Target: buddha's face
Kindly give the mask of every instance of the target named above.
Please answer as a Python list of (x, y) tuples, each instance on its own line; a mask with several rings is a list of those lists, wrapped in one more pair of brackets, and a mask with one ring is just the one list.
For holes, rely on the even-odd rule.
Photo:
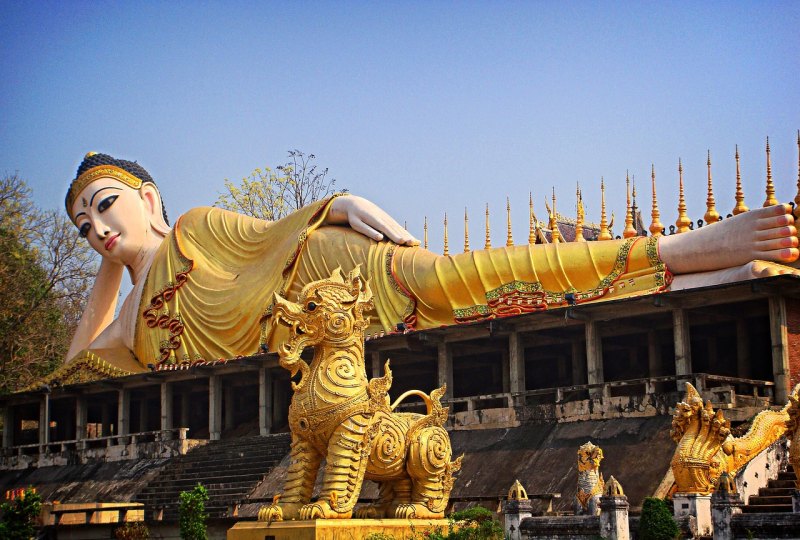
[(153, 228), (153, 216), (161, 209), (157, 199), (158, 193), (151, 184), (145, 184), (139, 189), (134, 189), (110, 177), (101, 177), (85, 187), (78, 195), (70, 210), (81, 235), (86, 238), (95, 251), (103, 257), (127, 266), (132, 266), (143, 252), (152, 247), (157, 247), (164, 236)]

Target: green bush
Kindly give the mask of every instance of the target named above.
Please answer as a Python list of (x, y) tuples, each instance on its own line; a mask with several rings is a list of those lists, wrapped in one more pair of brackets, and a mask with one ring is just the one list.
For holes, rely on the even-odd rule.
[(658, 498), (647, 497), (644, 501), (639, 527), (638, 536), (640, 540), (672, 540), (678, 537), (679, 531), (678, 527), (673, 517), (673, 513), (667, 502)]
[(422, 535), (422, 540), (503, 540), (504, 532), (500, 524), (495, 518), (494, 513), (483, 507), (478, 506), (455, 512), (448, 517), (450, 524), (446, 533), (440, 529)]
[(22, 497), (3, 503), (0, 507), (0, 539), (7, 540), (29, 540), (35, 537), (36, 531), (36, 522), (41, 510), (41, 497), (31, 488), (27, 488)]
[(207, 490), (199, 483), (190, 491), (180, 492), (179, 519), (180, 535), (183, 540), (207, 540), (207, 532), (205, 522), (207, 518), (207, 514), (205, 510), (205, 504), (209, 498)]
[(149, 540), (150, 534), (148, 527), (146, 526), (144, 522), (128, 522), (114, 530), (114, 535), (116, 540)]

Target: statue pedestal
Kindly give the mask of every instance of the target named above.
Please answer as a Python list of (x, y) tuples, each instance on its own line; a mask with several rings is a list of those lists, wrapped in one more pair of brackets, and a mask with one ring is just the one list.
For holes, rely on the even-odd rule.
[(696, 518), (698, 533), (703, 536), (711, 536), (713, 531), (713, 525), (711, 513), (711, 495), (702, 495), (694, 493), (674, 493), (673, 498), (674, 514), (676, 518), (690, 515)]
[(446, 533), (450, 522), (445, 519), (426, 520), (388, 519), (331, 519), (329, 520), (279, 521), (270, 523), (255, 521), (241, 521), (228, 530), (227, 540), (351, 540), (355, 538), (363, 538), (371, 533), (381, 533), (390, 535), (397, 540), (405, 540), (422, 536), (425, 532), (440, 529)]

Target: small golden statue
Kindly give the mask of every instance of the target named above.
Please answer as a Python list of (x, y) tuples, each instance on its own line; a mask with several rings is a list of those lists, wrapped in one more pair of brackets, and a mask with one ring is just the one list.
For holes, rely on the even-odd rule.
[[(445, 387), (433, 391), (430, 396), (415, 390), (407, 392), (390, 405), (388, 394), (392, 377), (387, 360), (384, 377), (367, 380), (364, 361), (364, 334), (369, 322), (363, 313), (372, 307), (372, 292), (357, 267), (345, 277), (339, 268), (327, 279), (309, 283), (303, 289), (296, 304), (276, 294), (272, 321), (289, 327), (289, 339), (279, 347), (280, 365), (294, 374), (301, 373), (300, 381), (292, 384), (294, 393), (289, 411), (289, 422), (292, 435), (291, 458), (283, 494), (259, 511), (259, 521), (273, 521), (287, 519), (350, 518), (365, 478), (379, 482), (380, 501), (356, 511), (356, 517), (443, 518), (454, 480), (453, 475), (461, 466), (461, 457), (451, 462), (452, 451), (448, 434), (443, 427), (449, 412), (439, 403)], [(411, 395), (421, 396), (427, 407), (427, 415), (392, 412), (402, 400)], [(310, 501), (318, 469), (323, 458), (327, 459), (320, 500)], [(303, 349), (314, 346), (314, 355), (310, 366), (301, 357)]]
[(678, 493), (693, 493), (707, 495), (713, 491), (721, 474), (725, 471), (732, 479), (744, 465), (786, 433), (786, 424), (789, 419), (789, 404), (779, 411), (764, 410), (755, 417), (748, 432), (741, 437), (735, 438), (730, 434), (730, 423), (725, 418), (721, 409), (715, 412), (710, 402), (704, 403), (698, 391), (687, 381), (685, 400), (677, 404), (672, 423), (671, 437), (678, 444), (671, 463)]
[(578, 469), (578, 481), (574, 512), (578, 515), (585, 514), (595, 515), (599, 512), (598, 499), (602, 495), (605, 484), (603, 476), (599, 471), (600, 464), (604, 457), (602, 449), (589, 441), (581, 446), (577, 451), (578, 459), (577, 463)]

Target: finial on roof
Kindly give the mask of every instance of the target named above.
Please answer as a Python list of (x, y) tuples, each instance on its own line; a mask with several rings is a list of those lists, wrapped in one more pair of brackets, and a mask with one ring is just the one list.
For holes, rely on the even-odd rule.
[(738, 150), (738, 145), (737, 143), (735, 152), (736, 168), (736, 188), (735, 199), (736, 203), (732, 213), (734, 216), (748, 211), (750, 209), (745, 205), (740, 170), (740, 158)]
[(443, 253), (444, 257), (449, 255), (448, 236), (448, 225), (447, 214), (445, 211), (444, 218), (444, 242)]
[(598, 240), (604, 241), (605, 240), (611, 240), (612, 236), (609, 230), (606, 213), (604, 180), (601, 176), (601, 214), (600, 231), (598, 235)]
[(486, 202), (485, 219), (485, 242), (484, 249), (490, 249), (491, 247), (490, 229), (489, 206)]
[(794, 199), (795, 207), (793, 213), (796, 219), (800, 218), (800, 129), (797, 133), (798, 157), (798, 177), (797, 184), (798, 192)]
[(577, 184), (576, 193), (577, 200), (576, 205), (575, 242), (585, 242), (586, 240), (583, 234), (583, 226), (585, 215), (585, 213), (582, 201), (582, 195), (579, 184)]
[(464, 253), (470, 252), (469, 239), (469, 235), (468, 216), (467, 209), (465, 206), (464, 219)]
[(675, 223), (677, 229), (676, 233), (683, 233), (690, 230), (691, 221), (687, 214), (687, 210), (685, 202), (684, 186), (683, 181), (683, 172), (682, 163), (679, 157), (679, 165), (678, 169), (679, 173), (679, 190), (678, 217)]
[(612, 475), (605, 484), (604, 495), (606, 497), (620, 497), (624, 496), (624, 493), (622, 487), (618, 481)]
[(532, 194), (533, 193), (529, 192), (529, 229), (528, 242), (531, 246), (536, 243), (536, 235), (537, 221), (534, 212), (533, 207)]
[(627, 170), (626, 173), (626, 205), (625, 226), (623, 230), (623, 238), (630, 238), (636, 236), (636, 231), (633, 225), (633, 217), (631, 203), (630, 178)]
[(553, 186), (552, 191), (552, 211), (550, 215), (550, 219), (549, 226), (551, 230), (551, 239), (552, 243), (560, 243), (561, 239), (557, 221), (556, 200), (555, 190)]
[(703, 219), (707, 225), (720, 221), (720, 216), (715, 207), (715, 199), (713, 193), (713, 189), (711, 167), (710, 150), (708, 150), (707, 157), (707, 196), (706, 205), (707, 209)]
[(423, 239), (423, 247), (424, 249), (428, 249), (428, 229), (427, 216), (424, 217)]
[(526, 491), (517, 478), (514, 483), (509, 490), (507, 500), (528, 500), (528, 496)]
[(514, 244), (512, 234), (511, 213), (510, 204), (510, 200), (507, 196), (507, 235), (506, 246), (511, 248)]
[(769, 140), (767, 136), (766, 143), (767, 169), (766, 198), (763, 207), (779, 204), (778, 200), (775, 197), (775, 190), (772, 177), (770, 151)]
[(654, 168), (654, 164), (651, 164), (651, 176), (652, 198), (651, 222), (649, 229), (651, 235), (656, 237), (662, 235), (662, 231), (664, 227), (660, 220), (660, 212), (658, 207), (656, 191), (656, 182)]

